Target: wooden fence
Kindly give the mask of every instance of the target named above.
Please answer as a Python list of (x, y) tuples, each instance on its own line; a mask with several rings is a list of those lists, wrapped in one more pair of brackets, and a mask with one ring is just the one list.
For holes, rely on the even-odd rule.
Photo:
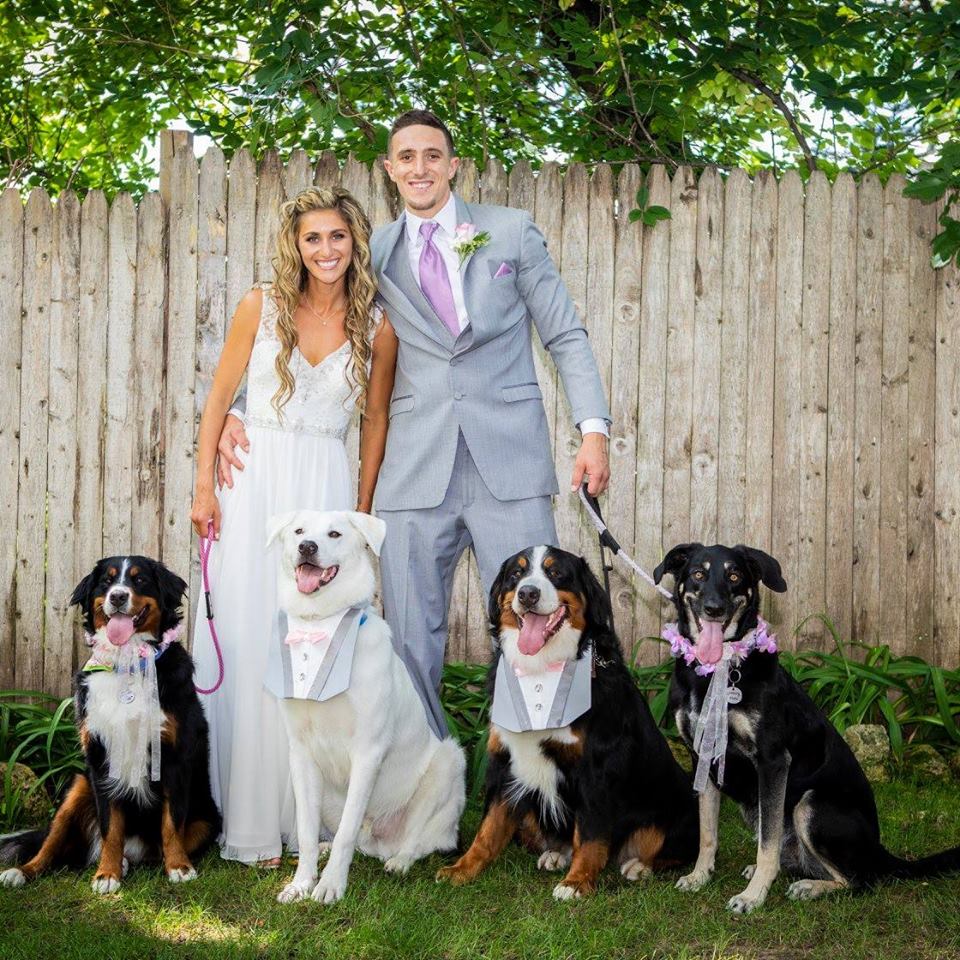
[[(769, 617), (788, 646), (828, 643), (822, 623), (805, 615), (827, 614), (841, 633), (954, 667), (960, 654), (960, 284), (957, 269), (931, 270), (928, 253), (938, 210), (902, 198), (903, 180), (837, 178), (732, 174), (654, 168), (645, 176), (651, 203), (670, 208), (673, 219), (646, 230), (626, 218), (644, 176), (637, 167), (544, 166), (536, 176), (521, 162), (509, 174), (492, 162), (481, 172), (466, 162), (457, 185), (465, 199), (523, 207), (535, 216), (588, 327), (613, 411), (612, 481), (604, 512), (625, 549), (649, 570), (678, 541), (745, 542), (773, 552), (783, 566), (790, 592), (767, 601)], [(294, 153), (285, 167), (271, 151), (258, 164), (243, 150), (229, 161), (214, 147), (197, 163), (187, 135), (170, 133), (162, 140), (161, 191), (143, 198), (61, 195), (54, 205), (41, 189), (25, 199), (11, 189), (0, 195), (0, 538), (0, 686), (64, 693), (84, 646), (67, 598), (77, 580), (101, 554), (133, 551), (156, 555), (199, 585), (190, 517), (196, 427), (226, 326), (239, 299), (255, 280), (269, 278), (278, 202), (308, 185), (343, 182), (367, 208), (376, 226), (392, 218), (396, 200), (381, 168)], [(659, 659), (663, 649), (640, 638), (657, 634), (666, 611), (646, 584), (632, 584), (618, 569), (613, 578), (617, 627), (642, 662)], [(451, 619), (451, 658), (485, 660), (488, 648), (476, 569), (465, 561), (457, 573)], [(562, 489), (570, 476), (578, 438), (552, 366), (537, 345), (539, 370)], [(556, 503), (560, 545), (596, 556), (595, 536), (580, 518), (576, 498), (563, 492)]]

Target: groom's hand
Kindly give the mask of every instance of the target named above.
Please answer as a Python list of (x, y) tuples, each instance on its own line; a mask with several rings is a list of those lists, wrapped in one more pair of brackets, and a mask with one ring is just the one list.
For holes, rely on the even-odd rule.
[(585, 475), (589, 477), (588, 492), (591, 496), (597, 497), (607, 489), (610, 476), (608, 456), (608, 438), (601, 433), (589, 432), (584, 435), (575, 461), (570, 490), (575, 493), (579, 488)]
[(245, 452), (249, 452), (249, 442), (246, 435), (243, 422), (232, 414), (225, 418), (224, 425), (218, 444), (218, 458), (217, 473), (218, 485), (221, 489), (224, 485), (232, 489), (233, 483), (231, 467), (236, 467), (239, 471), (243, 471), (244, 466), (234, 450), (238, 444)]

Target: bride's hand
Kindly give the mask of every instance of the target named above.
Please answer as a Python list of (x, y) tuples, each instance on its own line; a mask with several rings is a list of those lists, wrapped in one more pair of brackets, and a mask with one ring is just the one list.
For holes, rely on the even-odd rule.
[(221, 520), (219, 504), (216, 497), (212, 491), (198, 490), (195, 495), (190, 516), (194, 529), (199, 536), (206, 537), (208, 533), (208, 525), (211, 518), (213, 522), (213, 539), (219, 539)]

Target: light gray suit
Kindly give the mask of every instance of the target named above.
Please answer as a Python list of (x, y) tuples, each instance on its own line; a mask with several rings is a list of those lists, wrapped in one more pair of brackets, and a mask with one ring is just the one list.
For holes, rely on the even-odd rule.
[(530, 321), (558, 368), (575, 423), (591, 418), (611, 419), (596, 365), (584, 329), (537, 227), (525, 211), (488, 205), (466, 204), (457, 196), (457, 223), (470, 222), (491, 237), (461, 268), (469, 324), (455, 339), (424, 297), (412, 272), (406, 247), (405, 216), (374, 233), (371, 243), (373, 263), (379, 279), (379, 295), (400, 342), (386, 449), (376, 491), (377, 514), (388, 524), (381, 561), (385, 614), (398, 649), (425, 704), (432, 728), (442, 736), (446, 726), (438, 698), (453, 572), (460, 555), (469, 545), (474, 548), (484, 588), (488, 590), (504, 558), (533, 543), (556, 543), (550, 496), (559, 492), (546, 419), (534, 365)]

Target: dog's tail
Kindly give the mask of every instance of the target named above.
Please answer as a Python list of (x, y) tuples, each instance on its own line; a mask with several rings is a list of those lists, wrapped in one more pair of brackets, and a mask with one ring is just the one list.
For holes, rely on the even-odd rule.
[(960, 871), (960, 846), (914, 860), (908, 860), (898, 857), (881, 847), (881, 853), (878, 872), (880, 876), (892, 878), (909, 879), (931, 877)]
[(49, 832), (49, 828), (44, 829), (26, 830), (0, 836), (0, 865), (20, 865), (32, 859), (39, 851)]

